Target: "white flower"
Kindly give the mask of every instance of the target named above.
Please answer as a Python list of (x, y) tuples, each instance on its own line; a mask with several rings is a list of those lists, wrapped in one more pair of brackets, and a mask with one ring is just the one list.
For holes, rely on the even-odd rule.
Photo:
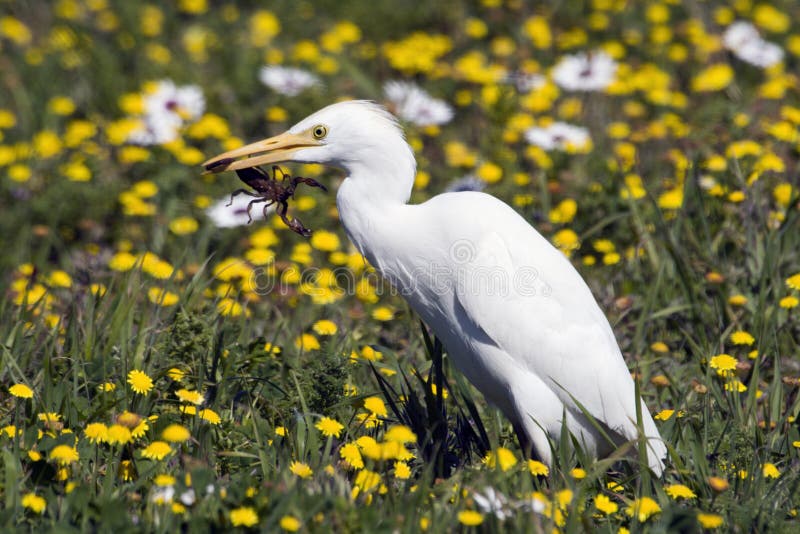
[(173, 501), (175, 490), (174, 486), (170, 485), (171, 486), (166, 486), (157, 488), (153, 493), (151, 498), (152, 502), (159, 504), (170, 503)]
[(191, 506), (195, 503), (196, 499), (194, 489), (190, 488), (180, 494), (179, 499), (183, 504), (187, 506)]
[(296, 68), (277, 66), (266, 66), (261, 68), (259, 74), (259, 78), (261, 82), (273, 90), (283, 95), (292, 97), (311, 87), (320, 84), (319, 78), (310, 72)]
[[(231, 197), (227, 196), (217, 201), (206, 210), (206, 214), (212, 221), (215, 226), (219, 228), (230, 228), (249, 224), (250, 218), (247, 212), (247, 206), (255, 198), (245, 194), (240, 194), (233, 197), (231, 204)], [(257, 203), (252, 206), (250, 214), (252, 217), (252, 221), (264, 220), (264, 203)], [(268, 213), (274, 209), (271, 205), (267, 210)]]
[(751, 41), (761, 39), (757, 28), (751, 23), (744, 21), (737, 21), (728, 26), (722, 36), (724, 47), (730, 50), (735, 50), (747, 43)]
[(170, 80), (164, 80), (157, 83), (154, 89), (143, 96), (143, 106), (142, 127), (135, 130), (129, 134), (128, 141), (135, 144), (145, 145), (162, 144), (174, 141), (179, 135), (180, 128), (187, 122), (197, 120), (203, 113), (205, 109), (205, 99), (200, 88), (193, 85), (178, 87)]
[(514, 515), (508, 508), (509, 504), (507, 499), (502, 493), (498, 492), (492, 487), (486, 487), (482, 493), (474, 493), (473, 498), (477, 506), (483, 514), (493, 513), (501, 522)]
[(589, 131), (585, 128), (561, 122), (555, 122), (546, 127), (534, 127), (530, 128), (524, 132), (525, 139), (530, 144), (537, 146), (546, 150), (566, 150), (570, 148), (580, 148), (584, 147), (591, 142)]
[(552, 71), (552, 77), (556, 84), (565, 89), (573, 91), (599, 91), (605, 89), (614, 81), (617, 65), (613, 58), (604, 51), (596, 51), (589, 54), (583, 53), (568, 55), (562, 58)]
[(384, 92), (387, 98), (394, 106), (396, 112), (402, 119), (421, 127), (445, 124), (453, 118), (453, 108), (444, 101), (433, 97), (414, 83), (398, 81), (389, 81), (384, 84)]
[(738, 21), (728, 26), (723, 35), (723, 45), (742, 61), (761, 68), (767, 68), (782, 62), (784, 55), (784, 51), (780, 46), (762, 39), (755, 26), (748, 22)]
[(518, 509), (527, 512), (533, 512), (538, 514), (542, 514), (545, 510), (547, 506), (547, 503), (537, 496), (533, 496), (532, 498), (514, 503), (514, 506)]

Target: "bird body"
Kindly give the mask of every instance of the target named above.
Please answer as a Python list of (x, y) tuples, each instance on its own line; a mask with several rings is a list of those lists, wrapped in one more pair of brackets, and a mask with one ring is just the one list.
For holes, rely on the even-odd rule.
[[(417, 165), (412, 153), (392, 115), (371, 102), (353, 101), (331, 105), (300, 122), (281, 136), (223, 154), (206, 163), (218, 171), (287, 160), (322, 163), (343, 168), (347, 174), (336, 196), (341, 222), (354, 245), (399, 292), (442, 341), (456, 368), (511, 420), (524, 447), (531, 446), (543, 461), (552, 464), (550, 440), (558, 440), (565, 425), (590, 456), (606, 456), (622, 443), (638, 439), (636, 403), (641, 403), (641, 415), (650, 469), (661, 475), (666, 448), (644, 402), (636, 397), (634, 384), (609, 324), (583, 279), (564, 255), (555, 248), (512, 208), (493, 196), (477, 192), (444, 193), (416, 206), (408, 203)], [(214, 162), (260, 152), (266, 154), (239, 160), (225, 167)]]

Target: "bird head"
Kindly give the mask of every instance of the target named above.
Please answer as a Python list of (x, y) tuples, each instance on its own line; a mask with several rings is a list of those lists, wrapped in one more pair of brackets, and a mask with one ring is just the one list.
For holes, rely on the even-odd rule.
[(411, 177), (415, 166), (414, 157), (395, 118), (383, 107), (371, 101), (355, 100), (332, 104), (310, 115), (282, 134), (246, 145), (219, 155), (203, 163), (207, 171), (214, 173), (232, 171), (281, 162), (319, 163), (344, 169), (351, 175), (361, 172), (381, 175), (395, 168), (403, 161), (411, 163)]

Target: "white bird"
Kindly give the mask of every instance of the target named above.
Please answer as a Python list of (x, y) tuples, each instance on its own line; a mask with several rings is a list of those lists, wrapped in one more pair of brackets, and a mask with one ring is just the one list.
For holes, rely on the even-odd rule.
[(408, 204), (416, 172), (416, 160), (395, 118), (385, 108), (368, 101), (347, 101), (330, 105), (299, 122), (285, 133), (225, 153), (203, 163), (213, 173), (287, 161), (326, 164), (347, 172), (336, 196), (340, 219), (351, 241), (383, 277), (399, 289), (412, 308), (441, 339), (456, 368), (511, 420), (524, 449), (530, 454), (530, 446), (544, 463), (552, 465), (551, 441), (558, 442), (564, 424), (588, 454), (598, 457), (607, 456), (623, 443), (639, 439), (636, 402), (641, 403), (641, 420), (647, 447), (649, 467), (660, 476), (667, 449), (644, 402), (636, 397), (634, 383), (609, 324), (583, 279), (569, 261), (512, 208), (495, 197), (479, 192), (442, 193), (419, 205)]

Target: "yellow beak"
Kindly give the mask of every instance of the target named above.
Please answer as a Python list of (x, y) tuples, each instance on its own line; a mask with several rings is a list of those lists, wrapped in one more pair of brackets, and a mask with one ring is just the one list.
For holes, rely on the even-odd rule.
[(226, 152), (208, 160), (202, 164), (205, 168), (207, 173), (216, 173), (249, 168), (261, 165), (276, 163), (291, 160), (292, 154), (299, 149), (321, 145), (309, 132), (298, 134), (285, 133), (266, 139)]

